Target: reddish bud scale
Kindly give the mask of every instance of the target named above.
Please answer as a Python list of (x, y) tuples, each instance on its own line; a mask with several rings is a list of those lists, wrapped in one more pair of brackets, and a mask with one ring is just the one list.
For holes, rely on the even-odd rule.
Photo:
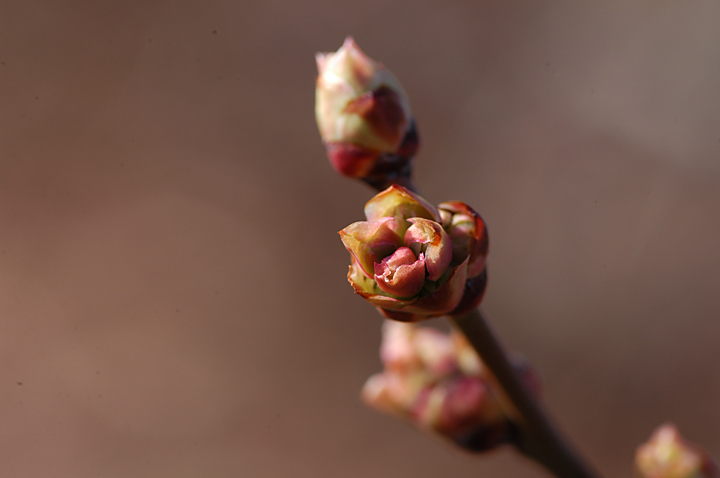
[(348, 143), (326, 143), (326, 150), (329, 160), (334, 169), (342, 175), (352, 178), (362, 178), (367, 177), (375, 166), (382, 153), (370, 150)]
[(489, 247), (488, 233), (487, 228), (481, 216), (465, 203), (458, 201), (448, 201), (438, 205), (444, 224), (454, 242), (454, 248), (453, 252), (455, 260), (461, 260), (465, 257), (469, 257), (468, 278), (476, 277), (484, 271)]
[(450, 315), (458, 316), (466, 314), (479, 305), (484, 297), (487, 284), (487, 272), (484, 268), (480, 275), (470, 279), (465, 282), (464, 292), (462, 297), (456, 308), (452, 311)]
[[(376, 89), (365, 93), (348, 103), (343, 112), (349, 114), (356, 114), (365, 121), (370, 129), (379, 137), (388, 143), (400, 143), (404, 135), (405, 125), (408, 121), (404, 112), (399, 95), (387, 86), (383, 85)], [(400, 129), (398, 125), (404, 125)]]

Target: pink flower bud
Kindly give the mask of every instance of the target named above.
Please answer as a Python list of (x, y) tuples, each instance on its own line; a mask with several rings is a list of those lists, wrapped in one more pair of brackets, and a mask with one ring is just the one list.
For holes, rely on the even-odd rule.
[(716, 466), (704, 450), (685, 441), (673, 425), (667, 424), (657, 429), (653, 434), (648, 442), (639, 447), (636, 454), (636, 466), (641, 478), (716, 478), (720, 475)]
[(457, 351), (454, 340), (448, 340), (447, 334), (435, 329), (419, 327), (397, 321), (385, 320), (382, 329), (383, 338), (380, 351), (380, 357), (386, 369), (401, 373), (408, 373), (413, 370), (422, 370), (434, 377), (441, 377), (457, 371)]
[(468, 346), (456, 337), (456, 332), (449, 334), (433, 329), (391, 321), (385, 321), (380, 355), (386, 369), (381, 373), (374, 375), (366, 382), (362, 392), (363, 401), (374, 408), (413, 422), (424, 429), (438, 433), (473, 451), (482, 451), (508, 442), (511, 438), (511, 425), (491, 384), (485, 375), (486, 371), (479, 358), (475, 354), (473, 367), (462, 366), (461, 361), (467, 362)]
[(366, 205), (365, 211), (368, 221), (355, 223), (340, 231), (341, 239), (354, 259), (347, 277), (356, 292), (381, 309), (386, 315), (391, 314), (402, 320), (417, 320), (421, 317), (439, 316), (451, 312), (457, 305), (463, 296), (466, 274), (466, 263), (451, 265), (453, 246), (450, 237), (438, 222), (440, 216), (436, 208), (417, 195), (400, 186), (392, 186), (371, 199)]
[(442, 202), (438, 207), (442, 217), (443, 224), (453, 241), (453, 260), (459, 262), (468, 256), (468, 278), (474, 278), (481, 274), (485, 268), (488, 252), (488, 235), (486, 226), (480, 215), (466, 204), (459, 201)]
[[(316, 57), (318, 72), (316, 84), (316, 103), (315, 110), (318, 127), (332, 164), (339, 173), (350, 177), (367, 178), (384, 155), (412, 156), (415, 151), (411, 143), (417, 144), (416, 133), (412, 133), (412, 123), (410, 110), (406, 95), (397, 79), (382, 65), (374, 61), (362, 52), (352, 38), (348, 37), (341, 48), (335, 53), (318, 53)], [(405, 164), (400, 161), (397, 166), (401, 167)], [(389, 166), (386, 160), (384, 166)]]
[(453, 436), (464, 435), (478, 427), (492, 423), (500, 423), (504, 421), (505, 417), (498, 401), (493, 395), (488, 383), (477, 377), (461, 377), (447, 383), (447, 394), (438, 426), (442, 430)]
[[(444, 203), (440, 211), (418, 195), (400, 186), (394, 185), (374, 196), (365, 206), (366, 221), (352, 224), (340, 232), (341, 239), (352, 256), (348, 279), (356, 292), (381, 310), (386, 317), (408, 322), (449, 314), (461, 314), (476, 306), (482, 298), (486, 283), (485, 263), (487, 254), (487, 232), (480, 216), (462, 202)], [(469, 272), (476, 274), (469, 278)]]
[(409, 298), (414, 296), (419, 293), (424, 284), (426, 272), (426, 261), (421, 253), (418, 257), (409, 247), (400, 247), (393, 252), (390, 256), (385, 257), (381, 262), (374, 264), (374, 277), (381, 290), (394, 297)]
[(386, 320), (383, 325), (382, 332), (383, 339), (381, 344), (380, 353), (380, 358), (387, 369), (391, 369), (397, 371), (403, 371), (418, 367), (421, 363), (421, 359), (415, 346), (415, 334), (416, 328), (407, 324)]

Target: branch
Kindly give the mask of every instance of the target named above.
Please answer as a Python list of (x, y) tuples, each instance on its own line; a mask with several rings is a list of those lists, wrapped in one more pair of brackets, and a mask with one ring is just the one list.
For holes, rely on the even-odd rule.
[(540, 463), (560, 478), (595, 478), (600, 476), (586, 464), (553, 424), (541, 405), (526, 388), (516, 373), (503, 346), (489, 325), (483, 310), (475, 309), (464, 316), (450, 317), (466, 337), (495, 377), (512, 404), (519, 435), (515, 443), (519, 451), (528, 457)]

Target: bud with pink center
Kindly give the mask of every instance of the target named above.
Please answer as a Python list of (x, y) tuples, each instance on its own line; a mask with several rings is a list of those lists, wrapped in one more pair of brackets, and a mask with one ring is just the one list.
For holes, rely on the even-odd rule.
[(487, 233), (481, 218), (464, 203), (446, 203), (450, 209), (438, 209), (416, 194), (400, 186), (394, 185), (372, 198), (365, 207), (366, 221), (356, 222), (340, 231), (341, 239), (352, 256), (348, 278), (355, 291), (378, 308), (387, 317), (402, 321), (415, 321), (448, 314), (460, 314), (479, 303), (485, 288), (485, 260), (487, 253)]

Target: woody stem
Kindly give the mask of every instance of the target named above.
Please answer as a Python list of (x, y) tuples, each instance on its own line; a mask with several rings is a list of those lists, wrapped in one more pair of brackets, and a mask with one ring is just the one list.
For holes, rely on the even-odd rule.
[(540, 403), (529, 391), (516, 372), (505, 349), (488, 323), (487, 317), (481, 309), (476, 309), (465, 315), (451, 318), (455, 325), (460, 329), (494, 375), (497, 381), (514, 407), (515, 419), (519, 434), (514, 444), (519, 451), (528, 457), (540, 463), (559, 478), (595, 478), (599, 476), (577, 453), (552, 422)]

